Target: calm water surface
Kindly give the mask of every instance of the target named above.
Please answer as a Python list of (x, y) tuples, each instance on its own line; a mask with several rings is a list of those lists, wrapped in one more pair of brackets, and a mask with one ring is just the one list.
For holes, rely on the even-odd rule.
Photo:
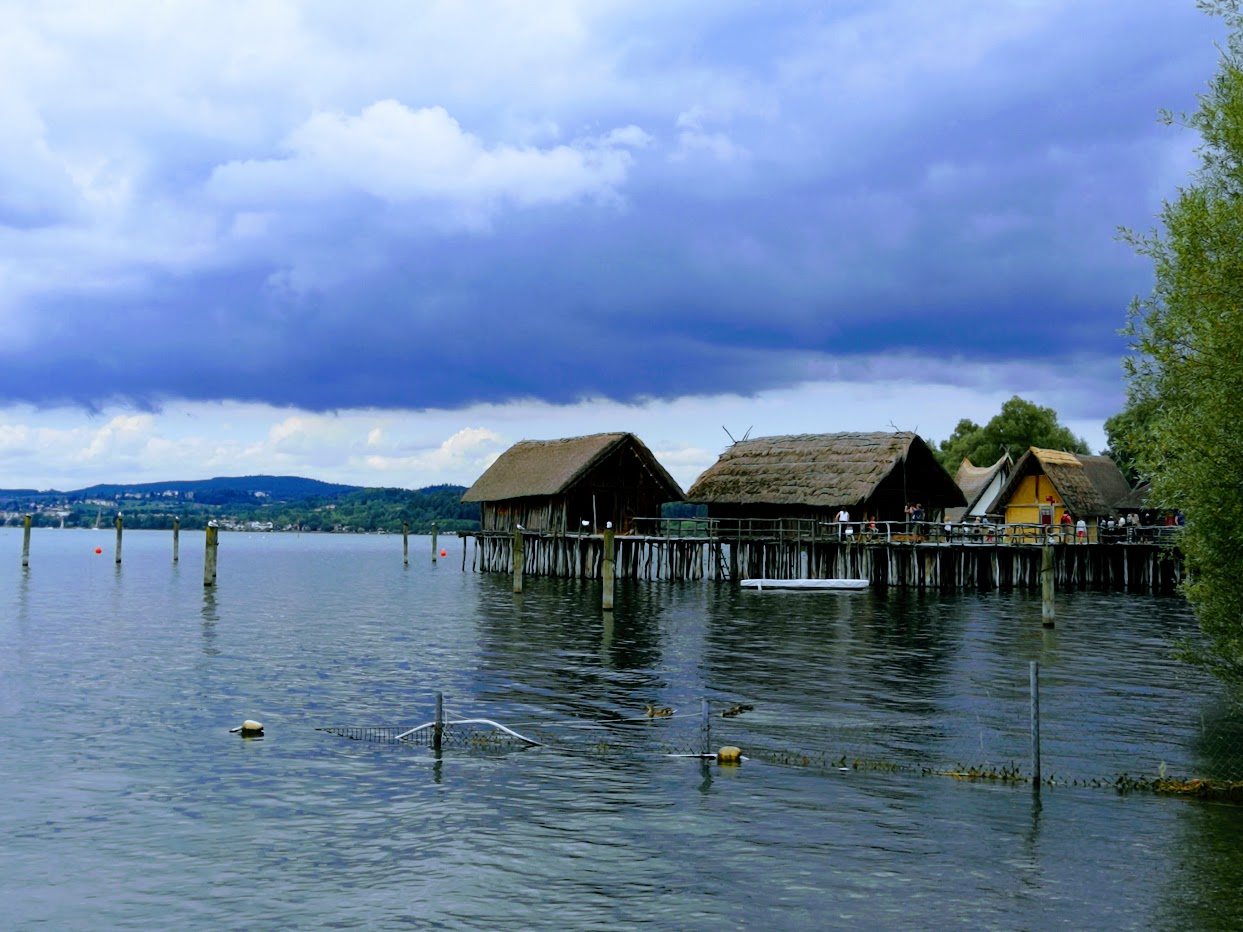
[[(1221, 742), (1240, 733), (1214, 686), (1169, 658), (1172, 641), (1195, 634), (1186, 606), (1174, 599), (1077, 593), (1061, 597), (1056, 632), (1041, 630), (1039, 603), (1024, 595), (747, 594), (709, 583), (622, 586), (613, 619), (602, 618), (596, 584), (531, 578), (520, 597), (500, 578), (461, 572), (461, 542), (442, 541), (450, 555), (433, 567), (427, 538), (411, 539), (411, 566), (402, 567), (400, 537), (222, 534), (217, 589), (203, 592), (201, 534), (182, 534), (180, 566), (172, 566), (170, 533), (127, 532), (122, 568), (113, 563), (113, 532), (36, 530), (29, 571), (20, 568), (21, 530), (0, 534), (0, 926), (7, 928), (578, 928), (651, 924), (663, 928), (920, 928), (967, 923), (984, 928), (1232, 928), (1243, 924), (1243, 807), (1060, 783), (1034, 795), (1030, 787), (923, 775), (964, 765), (1029, 767), (1028, 661), (1041, 661), (1044, 766), (1066, 781), (1170, 770), (1194, 776), (1221, 772)], [(525, 751), (428, 750), (344, 739), (315, 729), (343, 725), (417, 725), (430, 719), (437, 690), (453, 716), (488, 716), (551, 741)], [(711, 704), (712, 744), (738, 743), (753, 759), (730, 769), (664, 753), (697, 747), (701, 701)], [(651, 703), (677, 708), (675, 719), (594, 725), (637, 716)], [(227, 730), (248, 717), (265, 722), (266, 738), (245, 741)], [(718, 711), (738, 701), (755, 709), (726, 720)], [(867, 768), (825, 766), (840, 755)]]

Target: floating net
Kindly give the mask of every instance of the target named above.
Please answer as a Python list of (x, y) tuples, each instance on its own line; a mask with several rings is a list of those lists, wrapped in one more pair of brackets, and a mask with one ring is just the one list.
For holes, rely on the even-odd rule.
[(438, 720), (414, 726), (337, 726), (317, 729), (350, 740), (481, 753), (502, 753), (535, 748), (604, 758), (637, 760), (661, 757), (716, 758), (719, 747), (739, 747), (747, 759), (826, 772), (863, 770), (978, 780), (1243, 796), (1243, 705), (1225, 704), (1214, 719), (1189, 713), (1196, 721), (1161, 719), (1132, 710), (1130, 721), (1104, 715), (1093, 706), (1063, 703), (1052, 689), (1039, 725), (1040, 706), (1032, 702), (1032, 669), (1026, 680), (991, 681), (974, 702), (958, 706), (921, 702), (873, 703), (865, 708), (851, 698), (810, 714), (787, 708), (702, 702), (698, 713), (648, 705), (643, 714), (602, 720), (545, 718), (535, 721), (498, 720), (446, 711), (438, 700)]
[[(603, 721), (569, 720), (504, 724), (488, 718), (449, 718), (439, 723), (441, 748), (483, 751), (519, 750), (536, 747), (608, 756), (670, 756), (715, 757), (706, 707), (700, 715), (678, 714), (664, 708), (639, 717)], [(436, 747), (437, 722), (413, 726), (319, 726), (318, 731), (351, 740), (429, 748)]]
[(337, 726), (321, 727), (316, 730), (353, 740), (426, 747), (435, 746), (438, 726), (440, 733), (440, 743), (442, 747), (497, 749), (539, 746), (544, 743), (489, 719), (474, 718), (445, 721), (439, 724), (432, 722), (417, 726)]

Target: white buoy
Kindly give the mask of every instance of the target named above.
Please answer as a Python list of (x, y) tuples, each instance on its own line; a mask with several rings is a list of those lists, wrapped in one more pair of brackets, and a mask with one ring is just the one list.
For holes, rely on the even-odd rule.
[(244, 737), (264, 736), (264, 727), (262, 723), (251, 720), (246, 720), (239, 726), (230, 729), (230, 733), (239, 733)]

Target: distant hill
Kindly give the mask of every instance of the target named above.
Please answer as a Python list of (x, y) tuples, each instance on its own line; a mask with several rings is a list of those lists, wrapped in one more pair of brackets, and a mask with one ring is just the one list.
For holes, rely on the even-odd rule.
[(72, 501), (96, 498), (108, 499), (131, 494), (158, 496), (165, 492), (176, 492), (178, 497), (187, 497), (190, 492), (195, 499), (213, 499), (237, 497), (266, 498), (272, 501), (298, 501), (314, 498), (336, 498), (358, 491), (363, 487), (325, 482), (301, 477), (258, 475), (238, 477), (217, 477), (205, 480), (180, 480), (144, 483), (116, 484), (100, 484), (77, 490), (62, 492), (54, 490), (39, 492), (28, 490), (0, 490), (0, 498), (20, 498), (35, 501), (53, 499)]
[(126, 527), (137, 529), (169, 529), (176, 518), (185, 529), (203, 528), (210, 519), (226, 529), (302, 530), (334, 532), (400, 531), (406, 526), (416, 533), (426, 533), (434, 525), (444, 532), (477, 530), (481, 522), (478, 503), (462, 504), (463, 485), (436, 485), (417, 490), (393, 488), (367, 488), (288, 476), (244, 476), (203, 480), (124, 484), (100, 484), (73, 491), (0, 490), (0, 525), (17, 523), (23, 512), (33, 513), (34, 526), (99, 527), (105, 513), (124, 512)]

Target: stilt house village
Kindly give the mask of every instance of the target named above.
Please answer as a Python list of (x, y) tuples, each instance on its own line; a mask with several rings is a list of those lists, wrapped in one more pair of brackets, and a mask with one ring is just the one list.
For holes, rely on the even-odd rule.
[(461, 497), (481, 505), (481, 528), (475, 535), (473, 568), (486, 572), (514, 572), (515, 552), (525, 574), (599, 578), (607, 559), (622, 579), (867, 579), (871, 584), (950, 588), (1037, 587), (1043, 546), (1059, 544), (1056, 568), (1059, 585), (1167, 590), (1182, 576), (1175, 519), (1135, 511), (1143, 490), (1132, 490), (1113, 459), (1031, 447), (1014, 462), (1008, 455), (981, 467), (965, 460), (951, 477), (926, 442), (912, 432), (846, 432), (754, 438), (734, 443), (684, 492), (638, 436), (622, 432), (516, 444), (501, 455)]

